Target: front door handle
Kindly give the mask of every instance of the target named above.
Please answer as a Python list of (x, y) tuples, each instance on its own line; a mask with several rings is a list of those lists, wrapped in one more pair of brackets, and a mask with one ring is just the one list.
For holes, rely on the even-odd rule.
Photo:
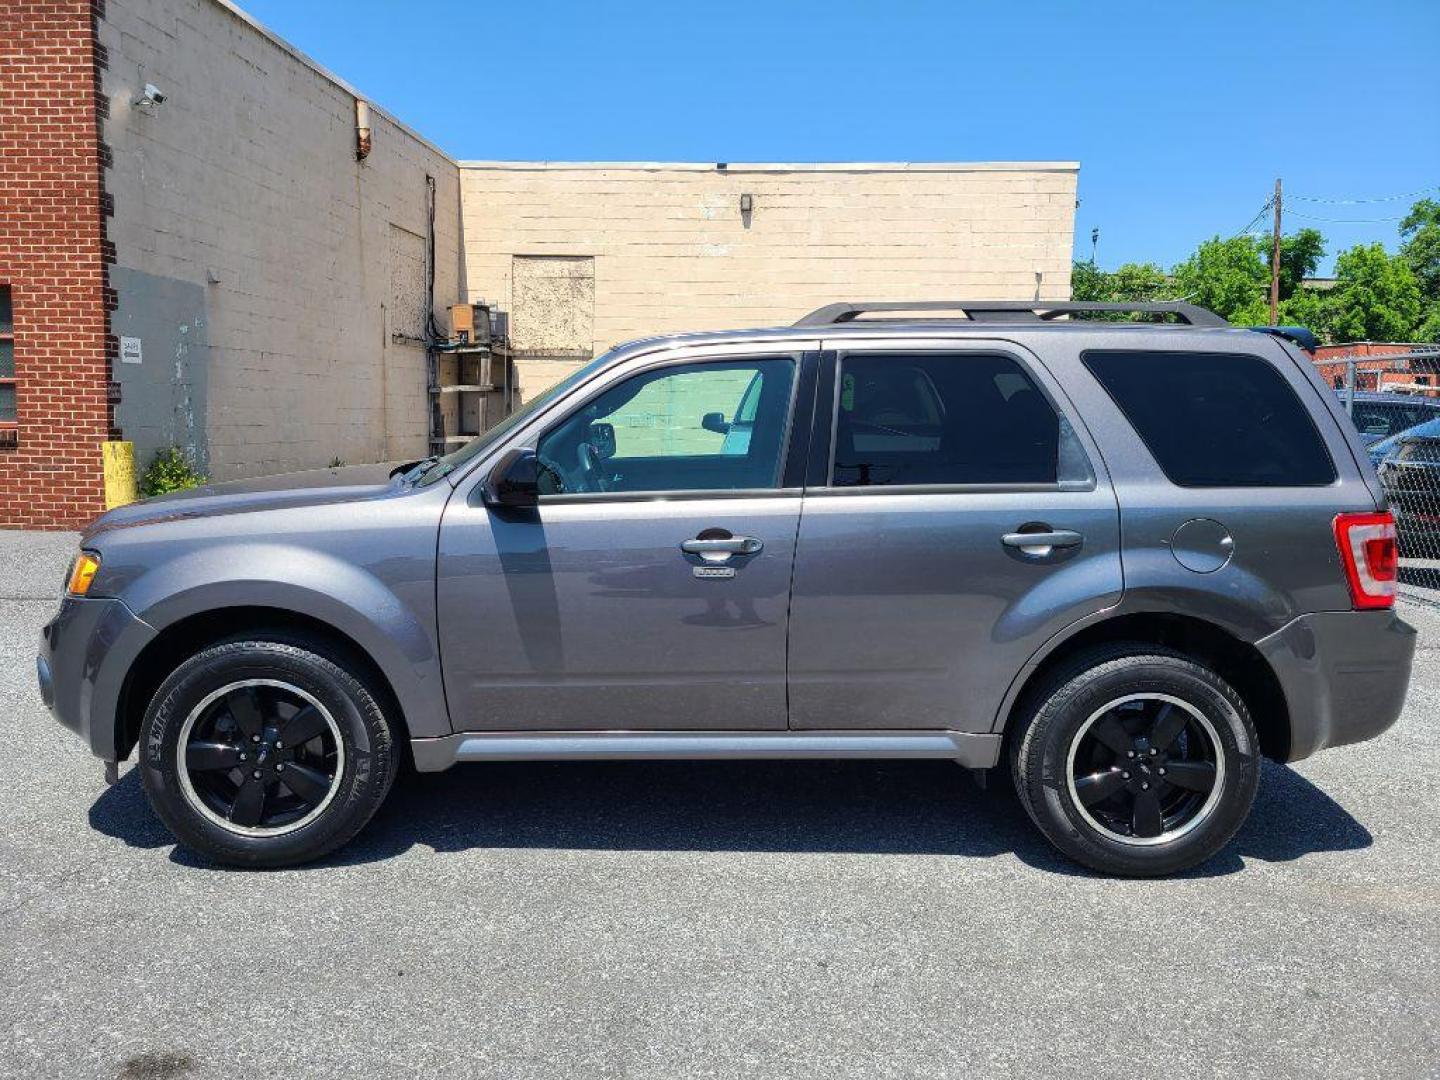
[(1005, 546), (1019, 549), (1023, 554), (1038, 557), (1049, 556), (1056, 548), (1068, 548), (1080, 545), (1083, 540), (1082, 534), (1069, 530), (1054, 530), (1052, 531), (1018, 532), (1004, 534), (1000, 539)]
[(706, 562), (724, 562), (732, 555), (755, 555), (763, 549), (763, 543), (759, 538), (748, 536), (729, 536), (731, 537), (709, 538), (699, 537), (683, 541), (680, 546), (683, 553), (699, 555)]

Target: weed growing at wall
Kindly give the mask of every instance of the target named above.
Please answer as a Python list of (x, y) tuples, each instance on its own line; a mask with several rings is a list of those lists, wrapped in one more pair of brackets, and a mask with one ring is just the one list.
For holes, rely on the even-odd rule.
[(177, 446), (172, 445), (159, 450), (146, 469), (140, 481), (139, 488), (142, 497), (150, 497), (191, 488), (207, 483), (209, 478), (198, 471), (192, 464), (188, 454)]

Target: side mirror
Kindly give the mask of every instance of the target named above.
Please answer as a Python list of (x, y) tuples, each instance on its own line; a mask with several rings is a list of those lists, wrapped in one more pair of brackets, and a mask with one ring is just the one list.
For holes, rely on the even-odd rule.
[(527, 448), (513, 448), (505, 453), (491, 470), (482, 487), (482, 498), (487, 505), (497, 507), (532, 507), (538, 504), (539, 492), (538, 481), (539, 473), (538, 460), (534, 450)]
[(729, 433), (731, 425), (725, 421), (724, 414), (720, 412), (712, 412), (703, 415), (701, 421), (702, 429), (724, 435)]

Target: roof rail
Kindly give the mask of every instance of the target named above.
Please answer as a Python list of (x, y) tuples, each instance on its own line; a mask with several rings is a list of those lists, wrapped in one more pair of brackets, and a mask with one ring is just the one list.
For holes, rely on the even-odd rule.
[(1314, 353), (1321, 344), (1315, 334), (1303, 326), (1251, 326), (1245, 328), (1254, 331), (1289, 340), (1307, 352)]
[(1178, 301), (1156, 302), (1032, 301), (977, 301), (934, 301), (835, 303), (814, 310), (796, 322), (795, 327), (828, 326), (852, 321), (862, 314), (875, 312), (954, 311), (975, 322), (1047, 321), (1066, 315), (1080, 313), (1142, 313), (1169, 314), (1194, 327), (1226, 327), (1230, 324), (1217, 314), (1196, 305)]

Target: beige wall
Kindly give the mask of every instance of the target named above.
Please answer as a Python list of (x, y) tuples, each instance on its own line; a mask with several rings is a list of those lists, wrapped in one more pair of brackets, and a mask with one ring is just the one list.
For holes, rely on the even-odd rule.
[[(435, 298), (438, 313), (460, 293), (458, 170), (454, 161), (372, 107), (373, 151), (363, 163), (355, 160), (354, 92), (218, 0), (109, 0), (100, 33), (110, 59), (102, 90), (111, 108), (104, 135), (115, 156), (106, 180), (116, 206), (109, 233), (117, 249), (115, 334), (143, 337), (141, 365), (115, 364), (125, 396), (116, 416), (142, 457), (167, 440), (192, 445), (219, 479), (326, 465), (335, 456), (352, 463), (422, 455), (426, 448), (427, 410), (424, 350), (411, 339), (422, 327), (426, 173), (437, 181)], [(148, 81), (168, 95), (163, 105), (148, 111), (131, 104)]]
[[(1077, 169), (1074, 163), (810, 166), (635, 165), (461, 162), (466, 277), (471, 299), (483, 298), (511, 312), (512, 334), (519, 349), (558, 350), (575, 338), (593, 353), (635, 337), (678, 330), (785, 324), (823, 304), (845, 299), (1068, 298)], [(521, 359), (521, 389), (531, 394), (575, 364)], [(740, 212), (740, 194), (751, 194), (754, 211), (745, 219)]]

